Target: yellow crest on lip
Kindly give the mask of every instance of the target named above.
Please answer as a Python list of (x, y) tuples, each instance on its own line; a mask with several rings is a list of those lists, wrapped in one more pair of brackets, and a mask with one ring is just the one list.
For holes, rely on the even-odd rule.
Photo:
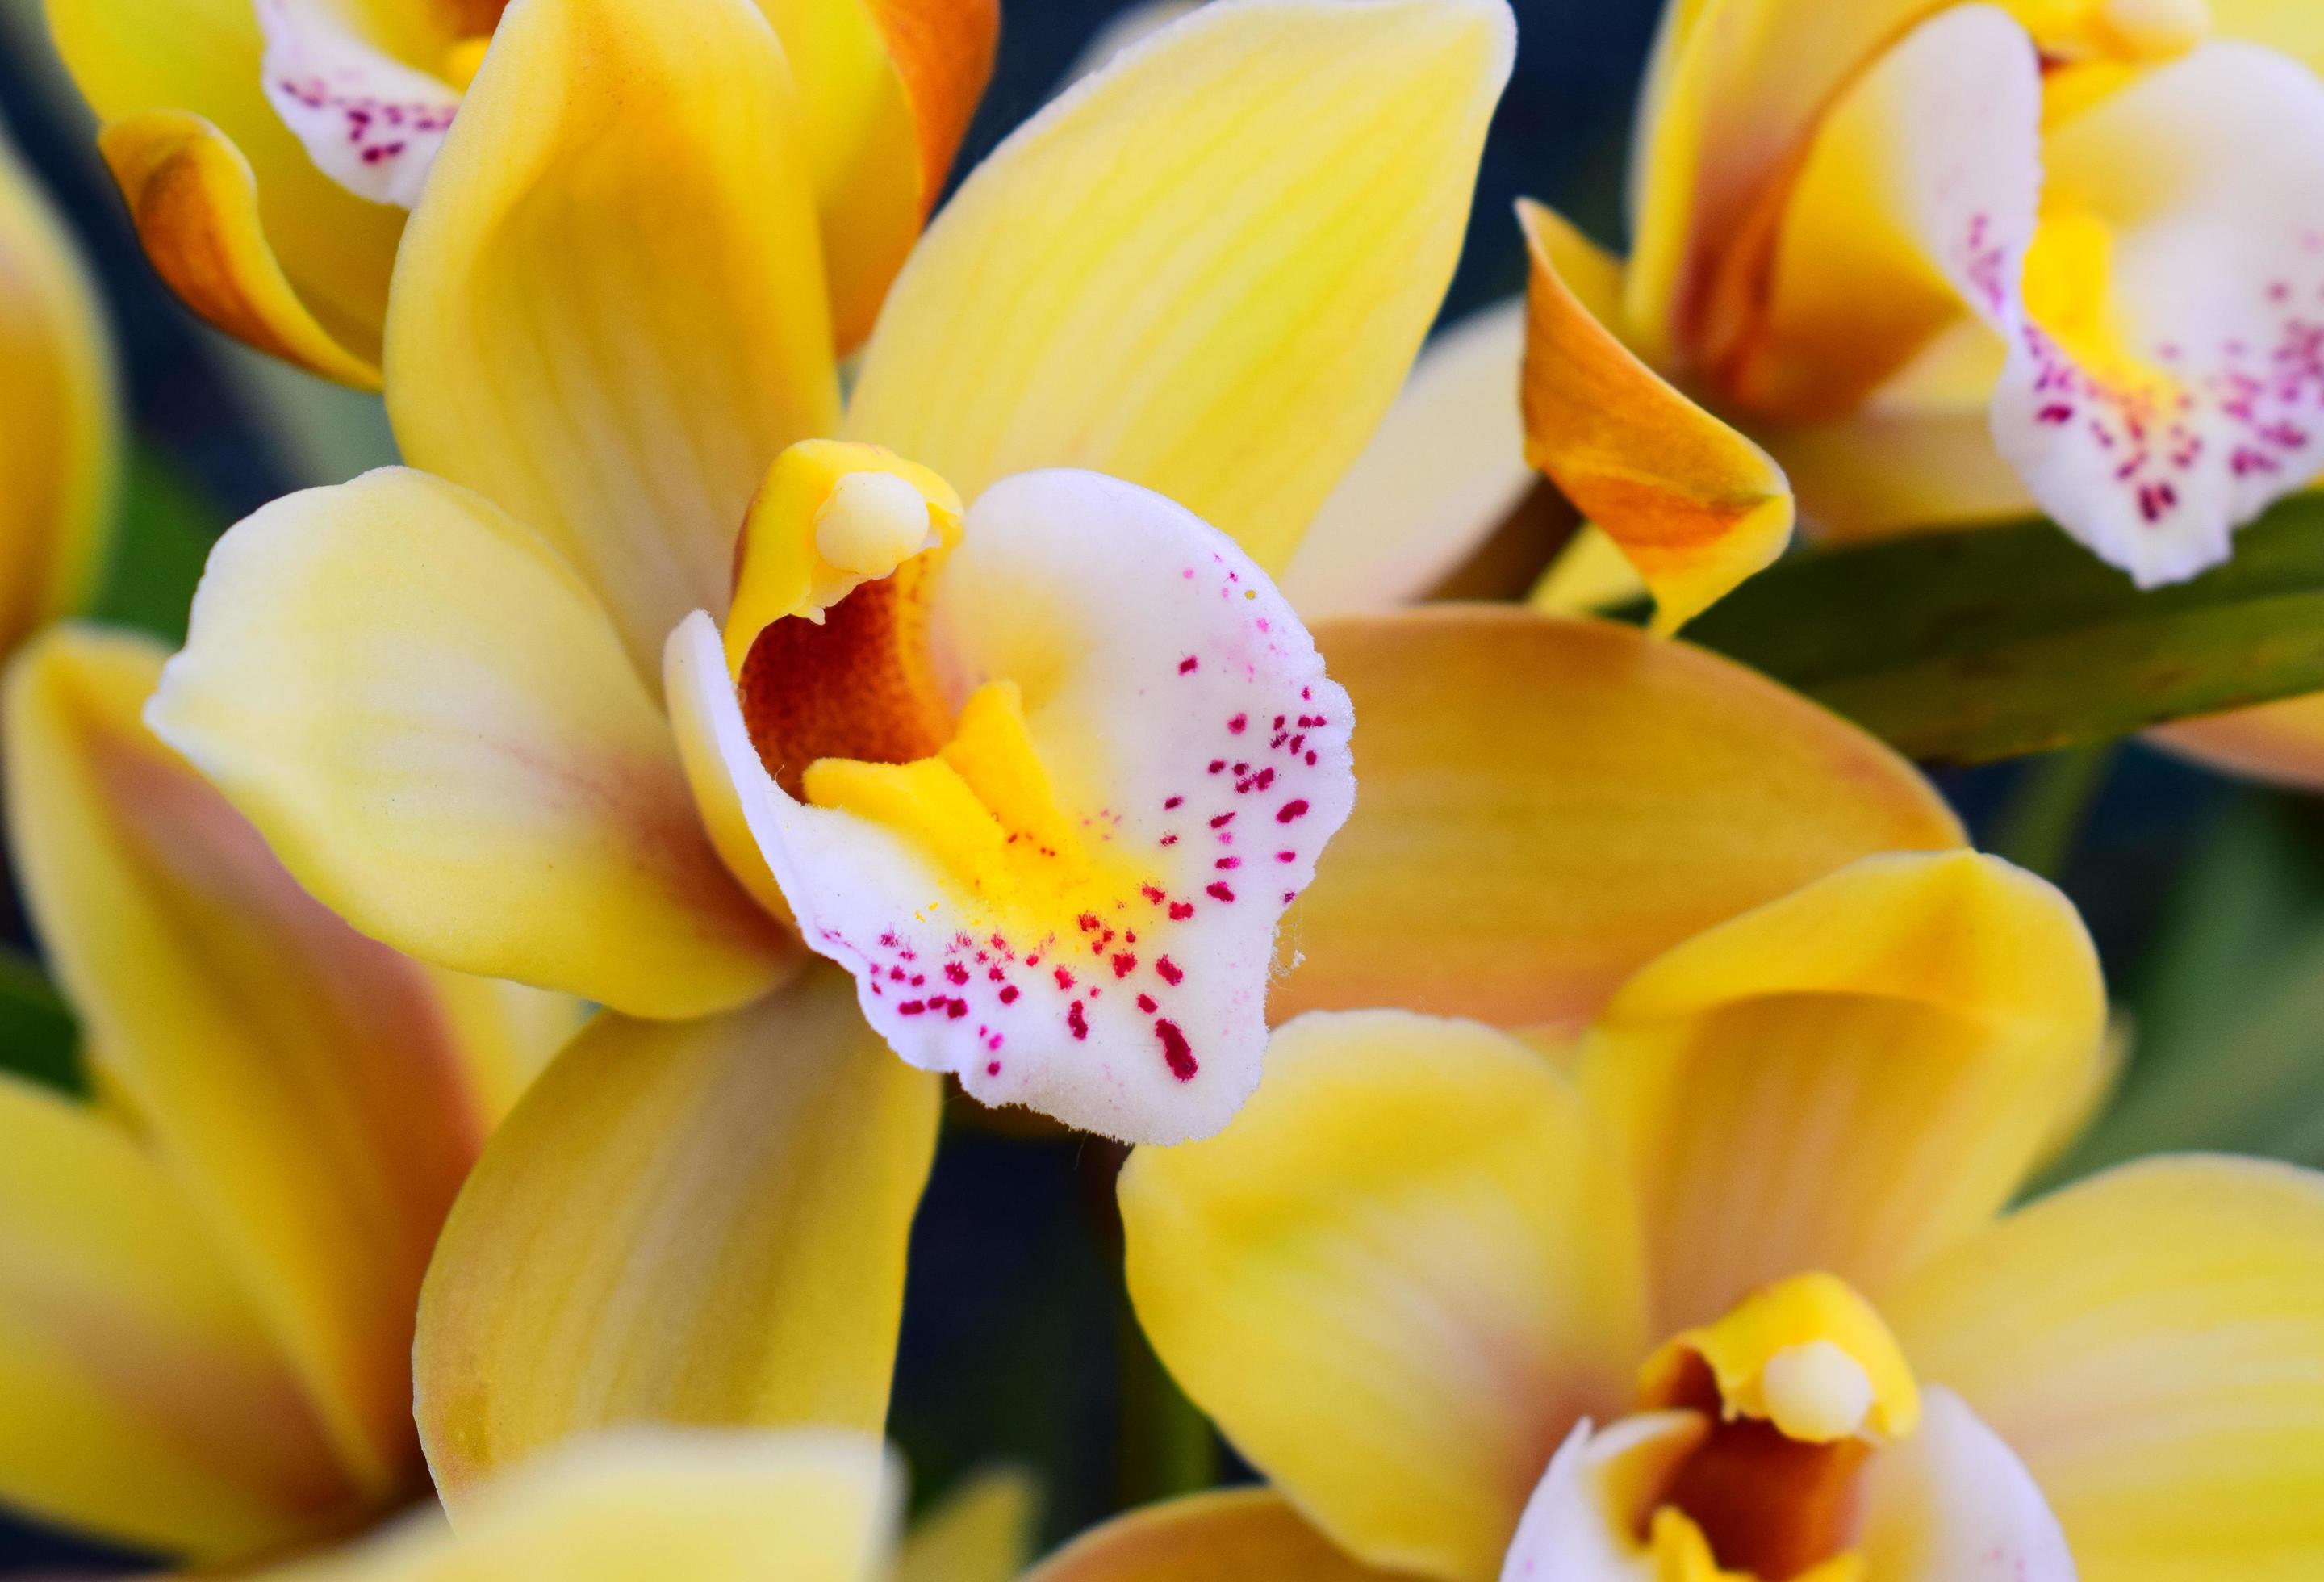
[(770, 624), (793, 615), (821, 624), (825, 613), (864, 583), (884, 578), (921, 552), (952, 543), (959, 535), (963, 507), (957, 493), (938, 475), (875, 445), (818, 439), (792, 445), (775, 458), (745, 519), (737, 550), (734, 596), (723, 632), (730, 672), (739, 678), (755, 639)]
[(1919, 1395), (1912, 1371), (1895, 1338), (1875, 1309), (1842, 1279), (1815, 1272), (1760, 1287), (1714, 1323), (1684, 1330), (1659, 1348), (1640, 1371), (1641, 1399), (1647, 1407), (1683, 1405), (1691, 1363), (1698, 1361), (1711, 1372), (1724, 1415), (1768, 1420), (1789, 1439), (1824, 1444), (1854, 1437), (1905, 1438), (1918, 1426)]

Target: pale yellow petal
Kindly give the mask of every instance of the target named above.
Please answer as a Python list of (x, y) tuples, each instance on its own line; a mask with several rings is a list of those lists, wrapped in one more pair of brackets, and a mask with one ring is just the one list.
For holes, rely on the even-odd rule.
[(172, 1180), (121, 1126), (59, 1096), (0, 1076), (0, 1503), (78, 1531), (211, 1563), (244, 1556), (334, 1522), (357, 1496), (343, 1476), (321, 1428), (220, 1248)]
[(2082, 1577), (2095, 1582), (2292, 1582), (2324, 1573), (2324, 1177), (2254, 1160), (2184, 1157), (2124, 1166), (2038, 1203), (1964, 1244), (1890, 1296), (1885, 1306), (1922, 1377), (1958, 1391), (2030, 1470), (2064, 1529)]
[(1490, 1582), (1543, 1466), (1580, 1416), (1620, 1410), (1646, 1346), (1637, 1236), (1616, 1161), (1570, 1084), (1533, 1050), (1479, 1024), (1379, 1012), (1305, 1017), (1276, 1033), (1266, 1081), (1227, 1132), (1203, 1143), (1135, 1151), (1120, 1180), (1129, 1288), (1142, 1326), (1173, 1375), (1244, 1455), (1340, 1544), (1369, 1563), (1452, 1579)]
[(408, 460), (485, 494), (549, 538), (611, 608), (640, 674), (657, 675), (664, 637), (694, 607), (723, 610), (742, 513), (769, 464), (788, 442), (831, 431), (839, 417), (809, 161), (777, 37), (750, 0), (567, 0), (512, 8), (464, 105), (403, 246), (388, 337), (389, 407)]
[(1868, 858), (1678, 946), (1623, 985), (1594, 1024), (1581, 1053), (1582, 1083), (1602, 1116), (1623, 1135), (1652, 1250), (1658, 1331), (1710, 1321), (1761, 1282), (1815, 1270), (1840, 1276), (1873, 1298), (1929, 1255), (1979, 1227), (2012, 1196), (2067, 1114), (2087, 1096), (2092, 1066), (2104, 1059), (2105, 1000), (2094, 948), (2070, 902), (2045, 883), (1994, 858), (1958, 852)]
[(601, 1015), (534, 1085), (493, 1139), (447, 1227), (422, 1299), (416, 1363), (419, 1421), (439, 1490), (462, 1509), (482, 1479), (559, 1442), (624, 1422), (835, 1426), (876, 1432), (884, 1420), (902, 1298), (906, 1236), (933, 1156), (937, 1106), (936, 1080), (898, 1061), (862, 1021), (845, 976), (818, 967), (781, 993), (725, 1017), (665, 1025)]
[(377, 389), (381, 379), (375, 358), (351, 351), (326, 328), (290, 280), (263, 230), (256, 179), (244, 155), (217, 126), (187, 112), (148, 110), (107, 123), (98, 143), (126, 202), (150, 263), (186, 305), (218, 329), (318, 375), (364, 389)]
[(1393, 1004), (1518, 1026), (1582, 1022), (1630, 971), (1693, 933), (1875, 851), (1958, 846), (1961, 830), (1931, 786), (1885, 746), (1822, 709), (1725, 660), (1609, 624), (1561, 620), (1512, 609), (1440, 609), (1323, 624), (1317, 634), (1329, 672), (1347, 687), (1355, 710), (1358, 806), (1285, 926), (1287, 960), (1305, 959), (1275, 990), (1272, 1013)]
[[(403, 210), (359, 199), (321, 171), (264, 97), (262, 32), (250, 0), (46, 0), (46, 15), (60, 54), (100, 121), (110, 124), (153, 111), (182, 111), (210, 124), (226, 144), (245, 157), (255, 181), (258, 231), (322, 332), (360, 364), (375, 363)], [(259, 246), (258, 237), (245, 236), (236, 245)]]
[(936, 468), (969, 498), (1004, 476), (1046, 466), (1084, 466), (1155, 488), (1238, 539), (1265, 569), (1278, 569), (1394, 399), (1438, 305), (1461, 245), (1482, 134), (1510, 65), (1513, 24), (1499, 0), (1221, 0), (1117, 57), (1022, 127), (973, 174), (939, 216), (891, 293), (848, 414), (849, 430)]
[(1368, 1568), (1332, 1545), (1279, 1494), (1268, 1489), (1240, 1488), (1201, 1494), (1136, 1510), (1081, 1535), (1028, 1575), (1025, 1582), (1389, 1582), (1394, 1574)]
[(1323, 504), (1281, 577), (1281, 588), (1305, 619), (1388, 608), (1421, 597), (1468, 558), (1499, 525), (1536, 481), (1526, 459), (1517, 398), (1524, 340), (1524, 304), (1514, 301), (1478, 312), (1430, 342), (1370, 443)]
[(2324, 696), (2311, 695), (2179, 723), (2148, 733), (2147, 741), (2167, 751), (2232, 774), (2301, 791), (2324, 791)]
[(1522, 393), (1526, 458), (1552, 478), (1572, 504), (1621, 548), (1655, 597), (1657, 629), (1672, 632), (1778, 557), (1789, 541), (1795, 511), (1787, 479), (1765, 450), (1668, 384), (1591, 314), (1557, 270), (1555, 239), (1571, 227), (1545, 208), (1523, 201), (1518, 208), (1532, 264)]
[(282, 860), (314, 893), (366, 931), (445, 967), (573, 992), (641, 1015), (690, 1015), (742, 1002), (776, 983), (798, 954), (788, 936), (729, 878), (701, 828), (667, 721), (628, 661), (603, 607), (549, 546), (484, 499), (420, 473), (391, 469), (277, 502), (232, 530), (215, 550), (195, 604), (188, 648), (171, 662), (150, 717), (263, 829)]
[(2255, 42), (2290, 55), (2320, 74), (2324, 74), (2324, 14), (2307, 0), (2208, 0), (2215, 36)]
[(462, 1512), (452, 1532), (430, 1512), (379, 1538), (312, 1561), (263, 1573), (263, 1582), (876, 1582), (885, 1575), (900, 1491), (900, 1474), (884, 1461), (877, 1439), (835, 1432), (722, 1432), (633, 1428), (576, 1444), (492, 1485)]
[(180, 1200), (215, 1235), (327, 1429), (350, 1478), (375, 1499), (407, 1490), (420, 1471), (409, 1411), (411, 1309), (436, 1232), (479, 1145), (487, 1121), (450, 1015), (425, 969), (352, 930), (303, 892), (226, 800), (144, 729), (138, 713), (161, 670), (161, 652), (150, 640), (62, 626), (28, 647), (8, 679), (5, 753), (11, 835), (42, 940), (84, 1024), (102, 1088), (118, 1095), (171, 1172)]
[(1001, 1467), (973, 1474), (912, 1526), (899, 1552), (892, 1582), (1016, 1582), (1030, 1561), (1041, 1506), (1040, 1485), (1030, 1473), (1015, 1467)]
[(0, 139), (0, 408), (10, 415), (0, 428), (0, 655), (11, 652), (37, 626), (77, 608), (95, 588), (112, 534), (118, 459), (118, 415), (111, 344), (94, 285), (64, 227), (5, 139)]

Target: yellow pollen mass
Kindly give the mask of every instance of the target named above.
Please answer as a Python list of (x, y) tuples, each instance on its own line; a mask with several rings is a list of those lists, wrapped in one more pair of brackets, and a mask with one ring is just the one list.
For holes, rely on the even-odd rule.
[(1640, 1372), (1641, 1400), (1649, 1409), (1683, 1405), (1690, 1365), (1698, 1359), (1712, 1374), (1724, 1415), (1767, 1420), (1787, 1438), (1802, 1443), (1829, 1443), (1857, 1437), (1903, 1439), (1916, 1429), (1919, 1412), (1918, 1388), (1900, 1347), (1876, 1310), (1843, 1280), (1815, 1272), (1783, 1280), (1752, 1292), (1716, 1322), (1683, 1331), (1659, 1349)]
[(888, 577), (909, 558), (936, 544), (927, 501), (911, 483), (893, 474), (862, 470), (840, 477), (815, 517), (815, 546), (822, 560), (840, 571), (871, 579)]
[(1826, 1443), (1856, 1435), (1864, 1428), (1873, 1402), (1873, 1386), (1862, 1365), (1831, 1340), (1821, 1338), (1779, 1349), (1764, 1364), (1759, 1383), (1770, 1420), (1786, 1438), (1803, 1442)]
[(958, 538), (963, 511), (959, 496), (942, 477), (878, 446), (819, 439), (788, 446), (772, 463), (745, 517), (739, 541), (734, 594), (723, 631), (730, 671), (738, 678), (759, 634), (776, 621), (796, 617), (822, 624), (825, 613), (863, 584), (890, 577), (922, 553), (936, 550)]

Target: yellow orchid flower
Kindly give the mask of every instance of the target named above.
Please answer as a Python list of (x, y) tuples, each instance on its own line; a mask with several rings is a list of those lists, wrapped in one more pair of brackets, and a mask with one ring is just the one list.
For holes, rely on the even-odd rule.
[(1043, 1582), (1239, 1574), (1246, 1540), (1344, 1550), (1322, 1576), (1884, 1582), (1996, 1574), (2031, 1579), (2307, 1576), (2324, 1561), (2324, 1177), (2284, 1166), (2221, 1158), (2153, 1159), (2004, 1213), (2027, 1171), (2088, 1109), (2103, 1045), (2104, 1002), (2093, 950), (2070, 907), (2044, 884), (1994, 860), (1958, 852), (1867, 859), (1702, 933), (1649, 962), (1610, 996), (1578, 1041), (1546, 1051), (1478, 1024), (1385, 1011), (1309, 1016), (1279, 1031), (1267, 1086), (1220, 1138), (1135, 1153), (1120, 1181), (1131, 1297), (1165, 1363), (1318, 1535), (1297, 1540), (1289, 1509), (1249, 1496), (1150, 1513), (1062, 1560)]
[(908, 1061), (957, 1073), (970, 1092), (1124, 1137), (1174, 1138), (1216, 1130), (1258, 1079), (1274, 929), (1351, 804), (1347, 705), (1268, 578), (1388, 403), (1452, 273), (1483, 130), (1509, 66), (1512, 25), (1501, 0), (1240, 0), (1207, 8), (1116, 58), (1015, 134), (940, 214), (891, 293), (844, 415), (808, 291), (818, 266), (768, 202), (792, 158), (747, 51), (714, 46), (734, 0), (533, 0), (511, 9), (439, 158), (401, 259), (388, 403), (416, 467), (278, 502), (220, 544), (150, 718), (257, 823), (302, 884), (362, 929), (427, 960), (570, 991), (641, 1017), (688, 1018), (745, 1005), (797, 971), (802, 943), (853, 973), (864, 1015)]
[(425, 968), (359, 935), (306, 895), (222, 797), (139, 723), (163, 656), (148, 640), (68, 624), (36, 638), (8, 672), (4, 747), (10, 838), (37, 931), (81, 1022), (97, 1103), (81, 1103), (18, 1078), (0, 1078), (0, 1501), (56, 1523), (206, 1564), (235, 1561), (343, 1529), (407, 1499), (425, 1485), (410, 1411), (414, 1300), (439, 1226), (487, 1130), (575, 1017), (569, 1001)]
[(92, 281), (68, 233), (11, 145), (0, 137), (0, 405), (10, 416), (0, 430), (0, 654), (10, 653), (39, 627), (79, 607), (97, 586), (111, 540), (118, 465), (119, 425), (111, 342)]
[[(376, 388), (400, 241), (466, 97), (495, 70), (488, 46), (528, 0), (46, 0), (50, 25), (67, 66), (102, 122), (100, 141), (155, 269), (189, 307), (226, 332), (323, 376)], [(842, 350), (860, 343), (934, 202), (991, 66), (999, 17), (993, 0), (735, 0), (697, 46), (733, 52), (710, 70), (753, 72), (768, 99), (758, 115), (798, 153), (785, 184), (761, 194), (770, 220), (820, 236), (822, 315)], [(703, 68), (679, 57), (660, 63), (678, 79)], [(586, 77), (612, 62), (583, 54), (571, 66)], [(687, 173), (670, 167), (664, 179), (682, 191)], [(661, 86), (676, 104), (687, 97), (675, 79)]]
[[(818, 961), (777, 991), (724, 1014), (656, 1022), (604, 1012), (531, 1087), (488, 1143), (444, 1229), (421, 1299), (413, 1356), (417, 1418), (438, 1488), (456, 1513), (470, 1490), (572, 1439), (636, 1422), (883, 1430), (903, 1300), (907, 1241), (937, 1143), (937, 1081), (894, 1059), (862, 1015), (849, 976)], [(1874, 852), (1959, 847), (1960, 826), (1908, 764), (1841, 721), (1730, 662), (1627, 629), (1501, 609), (1345, 624), (1323, 639), (1353, 683), (1374, 763), (1364, 800), (1300, 911), (1296, 936), (1310, 954), (1278, 991), (1288, 1010), (1392, 998), (1527, 1027), (1583, 1020), (1638, 959)], [(1443, 953), (1413, 951), (1412, 938), (1442, 939)]]

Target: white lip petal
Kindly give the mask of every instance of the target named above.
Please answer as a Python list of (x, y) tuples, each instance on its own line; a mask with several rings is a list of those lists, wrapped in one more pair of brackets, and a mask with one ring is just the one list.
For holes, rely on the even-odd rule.
[(767, 776), (747, 734), (707, 615), (694, 616), (671, 639), (669, 681), (677, 712), (710, 720), (744, 811), (809, 945), (854, 973), (864, 1013), (907, 1061), (954, 1074), (984, 1103), (1027, 1105), (1082, 1128), (1136, 1142), (1174, 1142), (1216, 1132), (1257, 1086), (1267, 1038), (1265, 1004), (1277, 923), (1353, 804), (1349, 705), (1281, 595), (1231, 541), (1156, 494), (1094, 474), (1051, 470), (1002, 480), (977, 502), (930, 597), (929, 641), (953, 703), (1002, 680), (1021, 688), (1027, 732), (1064, 812), (1135, 882), (1029, 931), (1020, 921), (999, 923), (973, 890), (898, 832), (852, 812), (795, 802)]
[(1889, 1582), (2073, 1582), (2078, 1572), (2061, 1529), (2040, 1489), (2017, 1456), (1952, 1390), (1930, 1385), (1923, 1390), (1923, 1420), (1914, 1436), (1880, 1450), (1867, 1466), (1864, 1490), (1866, 1574)]
[(314, 0), (254, 0), (266, 43), (263, 64), (264, 94), (281, 119), (304, 145), (316, 166), (351, 192), (372, 201), (408, 208), (416, 206), (433, 162), (455, 118), (462, 95), (447, 83), (398, 61), (347, 30)]

